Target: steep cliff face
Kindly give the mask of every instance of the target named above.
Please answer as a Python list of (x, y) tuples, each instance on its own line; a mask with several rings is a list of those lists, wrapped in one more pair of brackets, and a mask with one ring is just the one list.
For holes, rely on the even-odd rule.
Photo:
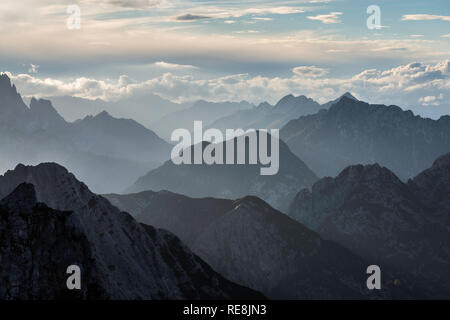
[[(401, 181), (389, 170), (378, 165), (359, 166), (350, 166), (335, 178), (323, 178), (313, 185), (312, 190), (302, 190), (291, 204), (288, 215), (319, 233), (322, 237), (335, 241), (353, 251), (372, 263), (398, 270), (413, 277), (416, 283), (421, 283), (424, 296), (442, 297), (450, 292), (448, 267), (450, 267), (450, 251), (447, 245), (450, 240), (448, 209), (449, 197), (448, 183), (450, 167), (447, 156), (436, 161), (432, 168), (422, 173), (406, 184)], [(414, 283), (409, 284), (413, 287)]]
[[(17, 298), (22, 296), (26, 298), (49, 299), (68, 295), (63, 280), (68, 265), (77, 262), (85, 273), (84, 291), (77, 293), (83, 298), (136, 299), (201, 299), (262, 298), (260, 294), (230, 282), (214, 271), (170, 233), (140, 224), (127, 213), (121, 212), (104, 198), (94, 194), (63, 167), (55, 164), (42, 164), (35, 167), (19, 165), (16, 169), (0, 177), (0, 197), (10, 194), (2, 203), (2, 236), (7, 244), (1, 251), (2, 271), (2, 287), (14, 286), (2, 293), (4, 298)], [(34, 184), (34, 189), (28, 184)]]

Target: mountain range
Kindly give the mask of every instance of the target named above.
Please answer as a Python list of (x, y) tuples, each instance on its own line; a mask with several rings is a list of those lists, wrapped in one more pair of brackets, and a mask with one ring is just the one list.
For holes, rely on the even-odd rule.
[[(125, 193), (134, 193), (149, 190), (157, 191), (166, 190), (187, 195), (193, 197), (214, 197), (234, 199), (248, 195), (255, 195), (266, 201), (274, 207), (283, 211), (299, 190), (305, 187), (310, 187), (317, 179), (316, 175), (298, 158), (292, 153), (283, 141), (279, 140), (279, 172), (274, 175), (260, 175), (261, 164), (249, 164), (248, 158), (249, 150), (248, 139), (245, 147), (247, 159), (246, 164), (236, 164), (237, 150), (237, 138), (234, 138), (235, 156), (234, 165), (204, 164), (193, 165), (184, 163), (179, 165), (174, 164), (172, 160), (167, 161), (161, 166), (140, 177), (132, 186), (127, 189)], [(224, 150), (224, 164), (226, 159), (226, 142), (221, 142), (215, 145), (221, 145)], [(203, 150), (208, 145), (204, 143)], [(246, 133), (245, 138), (251, 135)], [(269, 133), (268, 141), (271, 141)], [(191, 155), (195, 154), (191, 150)], [(257, 139), (259, 135), (257, 131)]]
[(88, 116), (72, 123), (64, 120), (53, 107), (50, 101), (42, 99), (31, 99), (29, 108), (25, 105), (19, 94), (7, 75), (1, 74), (0, 79), (0, 153), (1, 164), (0, 169), (4, 171), (18, 163), (35, 164), (48, 161), (56, 161), (66, 166), (75, 173), (92, 188), (97, 192), (117, 192), (122, 190), (151, 168), (155, 168), (170, 157), (171, 145), (160, 138), (153, 132), (133, 120), (112, 118), (106, 111), (94, 116)]
[(171, 135), (174, 130), (180, 128), (184, 128), (193, 131), (193, 125), (194, 121), (202, 121), (205, 127), (209, 125), (219, 118), (230, 115), (243, 110), (253, 110), (254, 106), (246, 101), (238, 102), (227, 102), (217, 103), (201, 100), (196, 102), (191, 106), (182, 110), (172, 112), (152, 124), (151, 127), (159, 134), (168, 141), (171, 139)]
[(292, 151), (299, 157), (319, 176), (335, 176), (347, 166), (357, 164), (370, 164), (377, 163), (390, 169), (403, 180), (410, 178), (429, 167), (437, 157), (450, 151), (450, 116), (444, 116), (437, 120), (426, 119), (415, 115), (410, 111), (405, 111), (396, 106), (372, 105), (346, 97), (345, 96), (327, 110), (322, 110), (315, 114), (301, 117), (286, 124), (280, 131), (280, 138), (286, 142)]
[[(265, 299), (261, 294), (226, 280), (193, 253), (177, 238), (169, 232), (136, 222), (128, 213), (121, 212), (104, 198), (94, 194), (63, 167), (53, 163), (45, 163), (34, 167), (20, 165), (0, 178), (0, 234), (2, 246), (0, 246), (0, 299), (92, 299)], [(66, 270), (71, 264), (81, 268), (81, 289), (72, 291), (66, 288)]]
[(343, 97), (356, 100), (357, 99), (347, 92), (336, 100), (321, 105), (315, 101), (303, 95), (296, 97), (292, 95), (288, 95), (284, 97), (274, 106), (267, 103), (261, 103), (258, 107), (247, 110), (237, 111), (228, 116), (220, 118), (213, 122), (210, 127), (224, 131), (229, 128), (258, 129), (280, 129), (291, 120), (299, 118), (301, 116), (313, 114), (317, 113), (320, 109), (327, 109), (333, 104), (337, 102)]
[(138, 221), (171, 231), (182, 239), (191, 249), (220, 273), (235, 282), (262, 292), (270, 298), (277, 299), (325, 299), (329, 298), (352, 299), (387, 296), (393, 294), (389, 281), (385, 278), (386, 288), (382, 293), (370, 293), (365, 286), (365, 261), (334, 242), (323, 240), (315, 233), (276, 210), (257, 197), (248, 196), (236, 201), (210, 198), (195, 199), (165, 191), (155, 192), (148, 191), (143, 193), (124, 195), (105, 195), (109, 200), (123, 210), (129, 210)]
[(359, 255), (368, 261), (395, 269), (406, 275), (414, 276), (415, 282), (404, 284), (413, 288), (415, 283), (427, 283), (426, 290), (433, 293), (435, 297), (445, 298), (450, 290), (450, 275), (448, 271), (450, 267), (450, 251), (448, 245), (450, 241), (450, 153), (437, 159), (431, 167), (404, 184), (393, 172), (377, 164), (371, 165), (357, 165), (348, 167), (335, 178), (324, 178), (315, 183), (311, 190), (307, 189), (300, 191), (290, 206), (288, 215), (320, 234), (323, 238), (337, 242)]

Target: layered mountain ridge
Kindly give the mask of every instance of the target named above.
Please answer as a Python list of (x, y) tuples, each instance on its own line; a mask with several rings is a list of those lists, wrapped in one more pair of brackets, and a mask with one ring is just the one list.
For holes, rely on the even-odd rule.
[[(105, 199), (90, 192), (88, 188), (64, 168), (56, 164), (46, 163), (35, 167), (20, 165), (0, 178), (0, 202), (2, 238), (0, 278), (2, 282), (0, 293), (1, 299), (43, 299), (68, 298), (103, 299), (263, 299), (262, 295), (224, 279), (194, 254), (174, 236), (168, 232), (137, 223), (129, 214), (120, 211)], [(71, 292), (65, 286), (66, 268), (74, 263), (82, 269), (82, 290)]]
[(311, 190), (305, 189), (299, 192), (288, 210), (288, 215), (320, 234), (323, 238), (332, 240), (346, 247), (371, 262), (390, 267), (415, 277), (416, 282), (428, 283), (424, 292), (434, 292), (435, 296), (444, 297), (450, 290), (449, 284), (450, 251), (446, 245), (450, 240), (449, 207), (450, 191), (448, 182), (450, 178), (450, 153), (435, 161), (434, 165), (407, 183), (402, 182), (396, 175), (386, 168), (376, 165), (359, 165), (347, 167), (335, 178), (324, 178), (315, 183)]
[(30, 102), (30, 109), (25, 105), (7, 75), (2, 73), (0, 82), (0, 147), (2, 164), (0, 170), (4, 171), (18, 163), (36, 164), (49, 161), (55, 161), (64, 165), (73, 171), (92, 188), (98, 192), (109, 192), (122, 190), (147, 171), (158, 166), (170, 157), (171, 145), (160, 138), (153, 132), (132, 120), (114, 118), (104, 111), (95, 117), (89, 116), (73, 123), (66, 122), (53, 107), (49, 100), (32, 98)]
[(313, 115), (305, 116), (292, 120), (283, 127), (280, 132), (280, 138), (284, 140), (295, 154), (304, 160), (307, 165), (320, 176), (335, 176), (347, 166), (358, 164), (370, 164), (377, 163), (390, 169), (404, 181), (429, 167), (437, 157), (450, 150), (450, 116), (444, 116), (437, 120), (425, 119), (415, 115), (410, 111), (404, 111), (396, 106), (372, 105), (344, 97), (327, 110), (323, 110)]
[[(149, 172), (134, 183), (131, 187), (127, 189), (125, 193), (134, 193), (149, 190), (157, 191), (167, 190), (193, 197), (239, 198), (248, 195), (258, 196), (276, 208), (282, 210), (286, 210), (288, 204), (302, 187), (309, 187), (316, 181), (317, 177), (304, 163), (292, 153), (284, 142), (279, 139), (279, 171), (274, 175), (261, 175), (261, 164), (249, 164), (250, 140), (246, 140), (253, 134), (249, 133), (241, 137), (245, 139), (246, 164), (236, 164), (238, 139), (234, 137), (234, 164), (181, 164), (177, 165), (170, 160), (160, 167)], [(212, 146), (222, 146), (224, 158), (223, 163), (226, 163), (226, 150), (227, 142), (220, 142)], [(260, 134), (257, 130), (256, 135), (258, 146), (256, 150), (259, 154), (259, 144)], [(268, 151), (271, 147), (271, 137), (267, 133)], [(192, 158), (195, 151), (195, 147), (190, 147)], [(205, 143), (202, 146), (203, 150), (209, 145)]]

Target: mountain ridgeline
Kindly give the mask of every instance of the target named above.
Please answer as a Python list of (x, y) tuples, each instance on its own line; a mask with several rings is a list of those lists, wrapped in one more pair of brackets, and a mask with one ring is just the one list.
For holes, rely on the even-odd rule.
[(312, 190), (307, 189), (301, 190), (289, 207), (288, 215), (318, 233), (324, 238), (334, 241), (348, 248), (368, 261), (397, 270), (401, 273), (414, 277), (414, 282), (405, 284), (415, 290), (414, 285), (420, 283), (425, 284), (423, 294), (443, 298), (447, 297), (450, 290), (450, 251), (448, 245), (450, 241), (450, 153), (437, 159), (431, 168), (424, 171), (406, 183), (402, 182), (395, 174), (386, 168), (378, 165), (357, 165), (346, 168), (335, 178), (323, 178), (313, 185)]
[[(249, 159), (250, 149), (250, 136), (257, 138), (253, 142), (258, 144), (257, 150), (259, 154), (259, 146), (260, 132), (256, 131), (253, 136), (250, 132), (241, 137), (245, 140), (245, 164), (237, 164), (237, 153), (238, 138), (233, 138), (234, 152), (234, 164), (229, 165), (223, 164), (175, 164), (170, 160), (160, 167), (149, 172), (134, 183), (131, 187), (126, 190), (127, 193), (134, 193), (147, 190), (159, 191), (166, 190), (187, 195), (193, 197), (214, 197), (234, 199), (248, 195), (254, 195), (263, 199), (279, 210), (287, 210), (287, 205), (293, 198), (298, 191), (304, 187), (310, 187), (317, 179), (316, 175), (298, 158), (292, 153), (283, 141), (279, 140), (279, 169), (276, 175), (261, 175), (261, 167), (267, 167), (260, 164), (250, 164)], [(221, 142), (212, 146), (220, 146), (224, 151), (222, 163), (226, 163), (226, 150), (227, 142)], [(268, 149), (271, 153), (271, 136), (267, 133)], [(190, 155), (194, 158), (195, 147), (190, 147)], [(203, 151), (209, 144), (203, 142), (202, 149)]]
[(97, 192), (117, 192), (122, 190), (151, 168), (157, 167), (170, 157), (171, 146), (159, 137), (155, 133), (132, 120), (112, 118), (106, 111), (94, 116), (88, 116), (72, 123), (66, 122), (53, 107), (50, 101), (31, 99), (29, 109), (25, 104), (6, 74), (0, 74), (0, 170), (3, 172), (19, 163), (34, 164), (49, 161), (55, 161), (66, 166)]
[(257, 197), (249, 196), (234, 201), (210, 198), (195, 199), (165, 191), (155, 192), (147, 192), (125, 195), (105, 195), (111, 202), (123, 210), (127, 210), (135, 215), (138, 221), (168, 230), (180, 237), (191, 249), (221, 274), (233, 281), (262, 292), (268, 297), (274, 299), (335, 299), (392, 298), (396, 296), (408, 297), (412, 294), (392, 285), (392, 277), (387, 270), (383, 281), (384, 289), (380, 292), (370, 292), (365, 285), (365, 261), (345, 248), (331, 241), (324, 240), (316, 233), (273, 208)]
[(280, 131), (280, 138), (285, 141), (293, 152), (304, 161), (318, 176), (335, 176), (348, 165), (377, 163), (390, 169), (404, 180), (412, 177), (430, 166), (437, 157), (450, 151), (450, 116), (444, 116), (437, 120), (425, 119), (415, 115), (410, 111), (405, 111), (395, 106), (371, 105), (344, 96), (328, 110), (322, 110), (315, 114), (301, 117), (286, 124)]
[[(103, 299), (265, 299), (261, 294), (226, 280), (193, 253), (177, 238), (171, 233), (138, 223), (127, 213), (121, 212), (104, 198), (94, 194), (63, 167), (53, 163), (45, 163), (35, 167), (20, 165), (0, 178), (0, 235), (2, 243), (0, 250), (0, 299)], [(70, 291), (66, 286), (66, 269), (72, 264), (82, 269), (81, 290)]]

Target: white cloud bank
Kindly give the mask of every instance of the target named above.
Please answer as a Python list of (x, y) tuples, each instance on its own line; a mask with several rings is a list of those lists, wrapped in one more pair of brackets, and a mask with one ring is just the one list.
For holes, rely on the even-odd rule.
[(314, 66), (300, 66), (293, 69), (290, 77), (276, 77), (272, 78), (261, 76), (252, 77), (247, 74), (239, 74), (211, 79), (197, 79), (190, 75), (175, 75), (170, 73), (142, 82), (136, 81), (124, 75), (117, 80), (106, 79), (102, 80), (83, 77), (66, 81), (49, 78), (39, 78), (35, 75), (25, 74), (10, 75), (20, 92), (27, 96), (44, 96), (68, 95), (92, 99), (117, 100), (135, 94), (146, 92), (151, 92), (171, 100), (180, 102), (201, 99), (213, 101), (238, 101), (245, 100), (256, 103), (263, 101), (275, 102), (286, 94), (306, 94), (322, 103), (335, 98), (346, 91), (350, 91), (362, 99), (374, 103), (395, 104), (405, 108), (413, 106), (425, 106), (429, 107), (448, 104), (444, 97), (450, 96), (450, 59), (434, 63), (424, 63), (416, 62), (385, 70), (368, 69), (349, 77), (343, 78), (326, 77), (328, 70)]

